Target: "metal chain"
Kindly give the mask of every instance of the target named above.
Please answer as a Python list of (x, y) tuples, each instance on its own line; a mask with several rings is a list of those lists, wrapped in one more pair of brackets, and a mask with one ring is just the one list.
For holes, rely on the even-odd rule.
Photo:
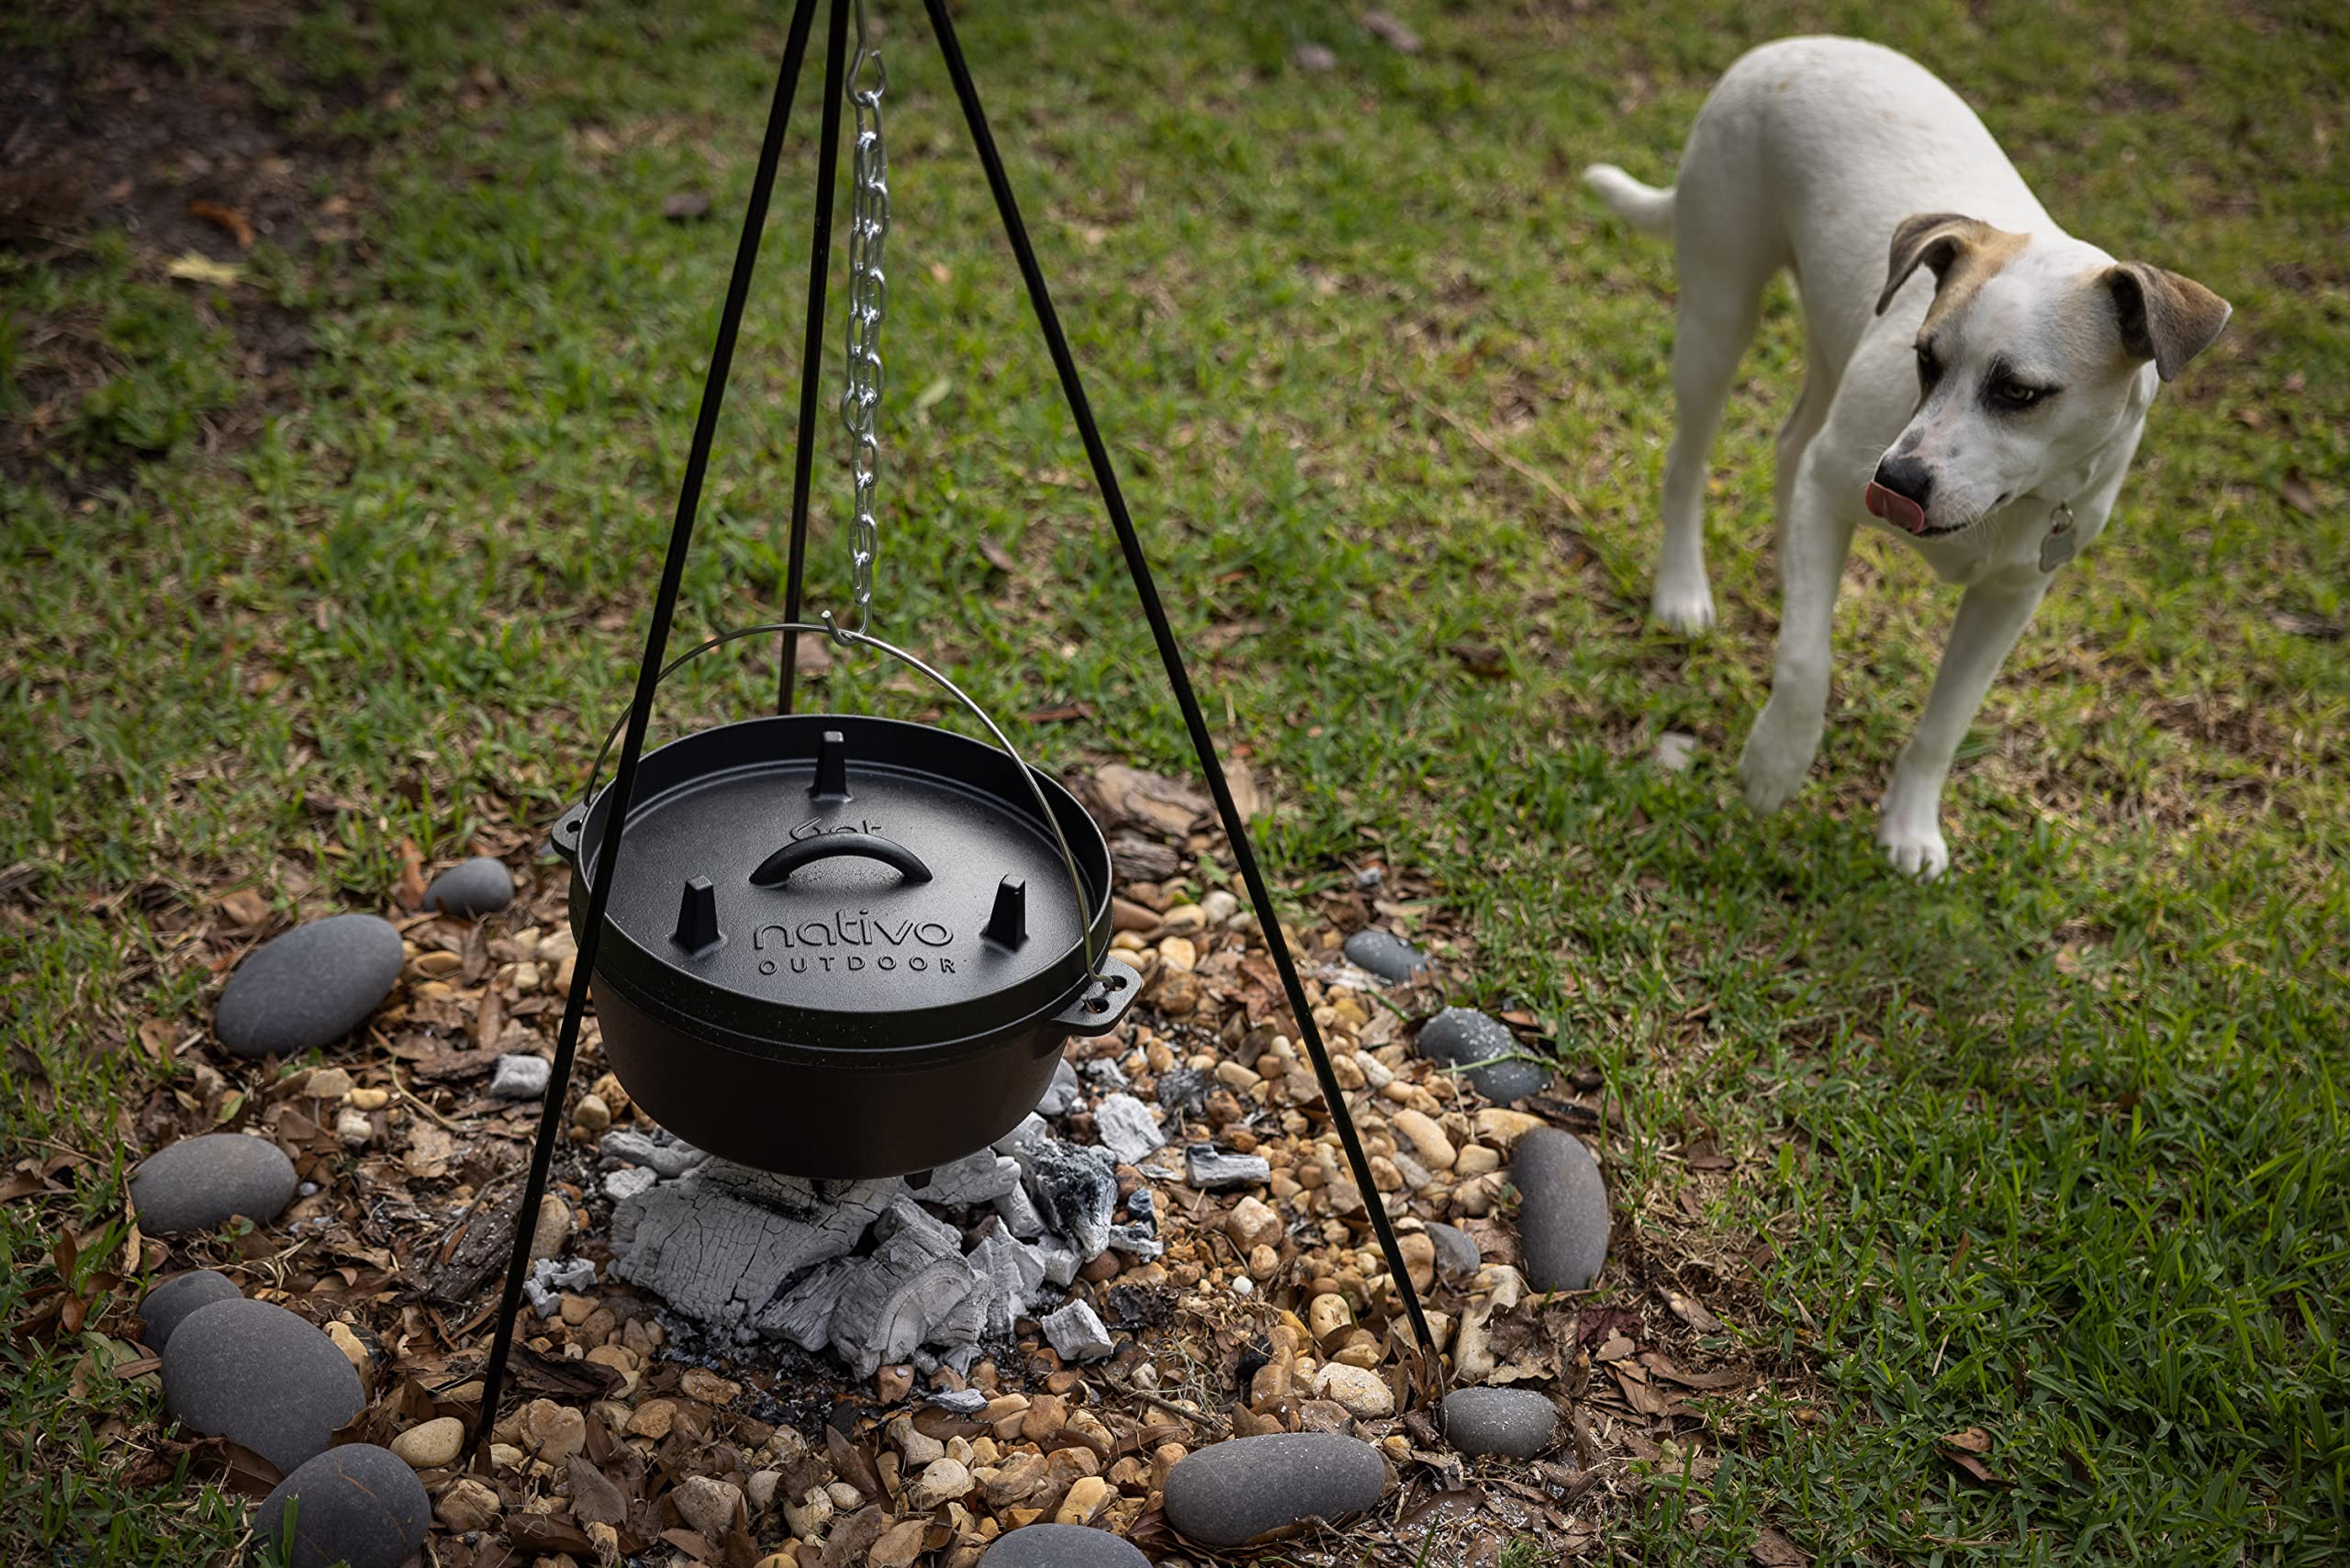
[[(848, 251), (850, 270), (846, 327), (847, 381), (840, 403), (841, 417), (852, 441), (853, 495), (850, 529), (856, 622), (845, 634), (864, 634), (868, 622), (878, 546), (878, 525), (872, 506), (879, 455), (876, 428), (883, 385), (880, 335), (888, 297), (883, 255), (890, 218), (880, 103), (887, 85), (887, 71), (878, 48), (868, 40), (865, 0), (855, 0), (856, 51), (847, 77), (846, 95), (855, 114)], [(836, 638), (845, 637), (829, 611), (823, 618)]]

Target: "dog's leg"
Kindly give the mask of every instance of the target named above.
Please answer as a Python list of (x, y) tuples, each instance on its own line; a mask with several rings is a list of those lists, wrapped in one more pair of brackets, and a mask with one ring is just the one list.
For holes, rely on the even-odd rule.
[(1761, 282), (1730, 277), (1703, 279), (1684, 274), (1677, 312), (1672, 372), (1678, 421), (1665, 464), (1662, 502), (1663, 542), (1652, 598), (1652, 614), (1669, 630), (1692, 635), (1711, 629), (1716, 618), (1705, 559), (1702, 506), (1709, 451), (1741, 355), (1759, 320)]
[(1830, 688), (1832, 613), (1855, 523), (1850, 506), (1836, 505), (1819, 476), (1819, 465), (1807, 456), (1799, 465), (1788, 503), (1780, 519), (1779, 556), (1783, 606), (1771, 696), (1742, 748), (1740, 774), (1748, 804), (1760, 814), (1777, 811), (1800, 787), (1819, 745)]
[(1931, 879), (1948, 866), (1948, 852), (1938, 823), (1941, 795), (1950, 766), (1994, 677), (2044, 595), (2049, 577), (2036, 574), (2027, 579), (1985, 582), (1965, 591), (1925, 711), (1913, 735), (1898, 757), (1881, 808), (1876, 838), (1898, 869)]

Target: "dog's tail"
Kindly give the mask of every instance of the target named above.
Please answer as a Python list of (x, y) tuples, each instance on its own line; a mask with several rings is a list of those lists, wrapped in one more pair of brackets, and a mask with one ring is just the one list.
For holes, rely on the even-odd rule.
[(1583, 180), (1615, 213), (1643, 233), (1665, 237), (1672, 233), (1675, 195), (1673, 188), (1658, 189), (1636, 180), (1620, 168), (1607, 163), (1595, 163), (1583, 172)]

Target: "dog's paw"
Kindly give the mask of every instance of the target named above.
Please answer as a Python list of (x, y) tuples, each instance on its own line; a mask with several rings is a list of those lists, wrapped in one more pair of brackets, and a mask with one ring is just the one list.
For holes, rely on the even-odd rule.
[(1660, 581), (1652, 591), (1651, 612), (1654, 619), (1667, 630), (1679, 634), (1694, 636), (1709, 632), (1716, 624), (1716, 613), (1708, 585), (1701, 579), (1693, 585), (1681, 585)]
[(1775, 812), (1802, 788), (1817, 749), (1818, 727), (1794, 726), (1785, 720), (1777, 701), (1765, 705), (1742, 749), (1739, 771), (1747, 805), (1759, 815)]
[(1938, 879), (1949, 867), (1949, 854), (1939, 826), (1930, 820), (1915, 823), (1889, 814), (1879, 822), (1875, 838), (1894, 867), (1902, 873), (1928, 880)]

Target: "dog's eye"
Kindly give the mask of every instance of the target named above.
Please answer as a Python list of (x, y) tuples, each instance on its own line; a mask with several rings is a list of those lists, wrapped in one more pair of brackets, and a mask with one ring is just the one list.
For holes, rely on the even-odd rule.
[(1931, 345), (1920, 342), (1916, 348), (1918, 369), (1921, 381), (1930, 384), (1939, 377), (1941, 368)]
[(2031, 408), (2049, 396), (2049, 389), (2031, 386), (2011, 379), (2007, 379), (1995, 383), (1990, 391), (1991, 400), (1999, 407), (2018, 410)]

